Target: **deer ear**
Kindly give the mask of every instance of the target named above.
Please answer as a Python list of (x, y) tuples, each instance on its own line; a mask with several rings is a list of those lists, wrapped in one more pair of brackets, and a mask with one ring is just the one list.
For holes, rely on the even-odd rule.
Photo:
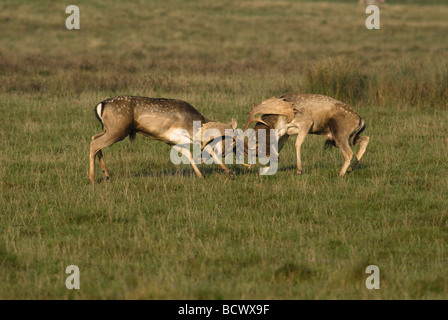
[(237, 122), (237, 120), (233, 118), (232, 119), (230, 124), (233, 130), (236, 130), (238, 125)]

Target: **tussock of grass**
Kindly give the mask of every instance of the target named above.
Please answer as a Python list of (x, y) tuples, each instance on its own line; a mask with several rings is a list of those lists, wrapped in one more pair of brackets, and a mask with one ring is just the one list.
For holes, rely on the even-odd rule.
[(320, 93), (340, 100), (353, 105), (362, 102), (367, 95), (367, 88), (368, 78), (360, 63), (351, 60), (338, 58), (334, 59), (326, 58), (306, 68), (304, 84), (301, 88), (302, 91), (312, 93)]
[(448, 66), (446, 58), (436, 58), (431, 61), (427, 60), (416, 62), (407, 61), (398, 65), (391, 66), (391, 68), (383, 73), (378, 73), (370, 86), (368, 101), (373, 104), (411, 106), (426, 106), (439, 109), (447, 109), (448, 105)]
[(401, 61), (386, 69), (376, 70), (363, 66), (359, 61), (339, 58), (327, 58), (306, 67), (305, 78), (301, 87), (302, 92), (319, 93), (334, 97), (353, 105), (360, 104), (407, 106), (427, 106), (439, 109), (446, 109), (448, 105), (448, 65), (445, 59), (439, 57), (435, 59), (417, 62)]

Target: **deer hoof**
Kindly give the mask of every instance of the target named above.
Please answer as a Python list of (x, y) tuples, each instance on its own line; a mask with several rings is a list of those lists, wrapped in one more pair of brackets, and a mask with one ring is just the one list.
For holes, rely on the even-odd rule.
[(234, 179), (235, 178), (235, 174), (231, 171), (228, 171), (227, 173), (227, 177), (231, 179)]

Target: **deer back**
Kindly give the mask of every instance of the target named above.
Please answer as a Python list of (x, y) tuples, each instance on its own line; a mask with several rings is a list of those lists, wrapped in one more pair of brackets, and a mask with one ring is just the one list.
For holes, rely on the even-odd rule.
[(97, 114), (106, 128), (112, 128), (132, 132), (138, 132), (154, 139), (161, 140), (170, 144), (183, 143), (172, 139), (172, 133), (177, 129), (186, 130), (191, 138), (193, 135), (193, 121), (199, 121), (203, 124), (209, 121), (192, 106), (188, 103), (182, 100), (159, 98), (136, 97), (130, 96), (119, 96), (113, 98), (107, 99), (97, 106)]
[(296, 117), (293, 121), (299, 125), (302, 120), (312, 120), (313, 125), (309, 133), (320, 134), (327, 134), (329, 131), (329, 125), (331, 121), (348, 123), (353, 122), (354, 126), (358, 125), (361, 118), (353, 109), (343, 102), (327, 96), (315, 94), (307, 94), (289, 93), (281, 97), (284, 101), (291, 102), (299, 112), (296, 113)]

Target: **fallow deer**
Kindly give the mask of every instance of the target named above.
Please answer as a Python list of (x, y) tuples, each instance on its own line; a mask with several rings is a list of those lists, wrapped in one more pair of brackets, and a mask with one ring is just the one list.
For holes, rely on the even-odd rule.
[[(98, 154), (99, 163), (107, 181), (111, 179), (101, 150), (129, 136), (131, 140), (135, 138), (136, 133), (167, 143), (188, 158), (197, 176), (202, 178), (203, 176), (197, 167), (190, 151), (190, 147), (194, 140), (193, 121), (200, 121), (202, 125), (206, 124), (207, 128), (216, 129), (221, 133), (225, 129), (236, 130), (236, 123), (233, 119), (231, 124), (214, 122), (206, 118), (187, 102), (173, 99), (126, 96), (118, 96), (103, 101), (95, 106), (95, 113), (103, 128), (103, 132), (92, 137), (90, 145), (90, 164), (89, 177), (92, 183), (95, 184), (95, 159)], [(201, 148), (207, 151), (227, 174), (232, 175), (231, 171), (223, 164), (207, 143), (202, 143)]]
[[(252, 122), (257, 122), (254, 128), (255, 133), (261, 129), (277, 129), (279, 138), (278, 145), (278, 152), (280, 152), (290, 135), (298, 135), (295, 144), (297, 160), (297, 174), (303, 173), (300, 151), (301, 146), (308, 134), (327, 135), (325, 146), (334, 146), (340, 149), (345, 161), (338, 175), (343, 176), (347, 170), (352, 171), (358, 164), (366, 150), (369, 140), (367, 136), (360, 137), (366, 126), (364, 120), (349, 106), (342, 102), (326, 96), (314, 94), (308, 94), (288, 93), (279, 99), (273, 98), (264, 101), (258, 106), (252, 105), (252, 110), (243, 130), (245, 132)], [(352, 145), (359, 145), (360, 149), (354, 162), (350, 165), (353, 154)], [(269, 152), (269, 139), (267, 139), (265, 153)], [(260, 114), (259, 118), (254, 116)]]

